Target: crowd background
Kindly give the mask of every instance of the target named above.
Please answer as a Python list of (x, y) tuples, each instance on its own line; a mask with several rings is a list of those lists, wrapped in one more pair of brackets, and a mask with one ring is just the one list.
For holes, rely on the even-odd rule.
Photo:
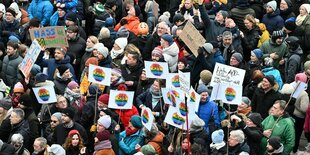
[[(0, 154), (9, 155), (45, 154), (68, 155), (92, 154), (99, 155), (131, 155), (135, 154), (154, 155), (164, 155), (168, 154), (183, 155), (191, 154), (232, 155), (299, 154), (299, 141), (303, 132), (309, 144), (306, 149), (310, 155), (310, 108), (309, 104), (310, 82), (310, 5), (308, 0), (213, 0), (91, 0), (0, 0), (0, 134)], [(165, 80), (147, 78), (144, 66), (144, 60), (160, 62), (167, 62), (170, 73), (190, 72), (191, 84), (201, 97), (198, 110), (189, 130), (185, 131), (171, 126), (163, 121), (169, 108), (164, 102), (161, 89), (166, 87)], [(245, 70), (242, 103), (235, 105), (210, 100), (212, 89), (210, 82), (216, 62)], [(48, 48), (43, 47), (28, 77), (24, 76), (18, 68), (32, 42), (29, 30), (47, 26), (64, 26), (69, 47)], [(135, 91), (132, 109), (128, 110), (108, 109), (110, 90)], [(196, 51), (191, 51), (179, 36), (187, 22), (191, 22), (207, 41)], [(111, 83), (109, 87), (88, 82), (88, 69), (90, 64), (111, 68), (112, 72)], [(39, 104), (31, 88), (53, 86), (57, 95), (57, 102), (43, 105)], [(151, 130), (147, 130), (142, 124), (140, 115), (143, 108), (150, 108), (155, 118)], [(300, 81), (307, 85), (297, 98), (291, 97)]]

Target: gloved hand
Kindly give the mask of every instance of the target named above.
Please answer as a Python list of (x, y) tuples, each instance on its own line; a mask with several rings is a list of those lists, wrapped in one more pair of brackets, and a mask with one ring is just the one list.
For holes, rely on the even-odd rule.
[(90, 132), (96, 132), (96, 124), (93, 124), (90, 129)]
[(128, 24), (128, 23), (127, 19), (121, 19), (120, 23), (121, 25), (122, 26)]
[(203, 47), (199, 47), (198, 50), (198, 54), (201, 55), (199, 54), (204, 54), (205, 52), (204, 48)]

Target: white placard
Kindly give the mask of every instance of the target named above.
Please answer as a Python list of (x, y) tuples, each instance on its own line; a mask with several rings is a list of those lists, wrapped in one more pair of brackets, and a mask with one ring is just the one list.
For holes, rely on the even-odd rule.
[(178, 70), (179, 75), (180, 89), (186, 94), (188, 94), (191, 88), (190, 81), (190, 72), (187, 72), (185, 73), (179, 70), (179, 72)]
[(38, 101), (38, 103), (45, 104), (57, 102), (55, 91), (53, 86), (43, 86), (45, 87), (40, 87), (32, 88), (35, 95)]
[(91, 82), (107, 86), (110, 86), (111, 80), (111, 68), (102, 67), (90, 64), (89, 66), (88, 79)]
[(154, 115), (153, 115), (151, 110), (148, 108), (146, 107), (142, 109), (141, 116), (141, 120), (143, 125), (150, 131), (155, 118), (154, 119)]
[(175, 88), (179, 89), (180, 87), (179, 74), (177, 73), (169, 73), (166, 79), (166, 87), (169, 88)]
[(242, 86), (245, 74), (245, 70), (230, 66), (218, 63), (216, 63), (212, 76), (210, 85), (213, 86), (214, 86), (219, 83), (224, 83), (232, 85), (231, 84)]
[(148, 61), (144, 61), (145, 65), (146, 77), (151, 78), (153, 78), (166, 79), (168, 74), (169, 74), (168, 65), (168, 63), (166, 62), (158, 62)]
[(216, 100), (222, 100), (223, 103), (232, 104), (237, 104), (235, 105), (241, 104), (242, 100), (242, 86), (234, 85), (229, 85), (222, 83), (220, 84), (216, 84), (213, 88), (210, 99), (211, 101)]
[(134, 91), (124, 91), (110, 90), (109, 102), (108, 107), (114, 109), (132, 109), (134, 93)]

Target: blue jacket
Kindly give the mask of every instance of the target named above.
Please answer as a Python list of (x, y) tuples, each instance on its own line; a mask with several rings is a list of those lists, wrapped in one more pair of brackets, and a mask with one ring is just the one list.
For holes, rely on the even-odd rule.
[(279, 86), (279, 90), (278, 88), (279, 91), (282, 89), (283, 83), (280, 72), (276, 68), (272, 67), (270, 67), (262, 69), (262, 71), (265, 76), (268, 75), (273, 75), (275, 79)]
[(215, 62), (223, 64), (225, 64), (225, 61), (222, 55), (220, 50), (218, 48), (214, 54), (214, 58)]
[(264, 23), (265, 24), (267, 29), (270, 35), (271, 34), (272, 36), (273, 31), (277, 30), (281, 30), (282, 29), (284, 25), (284, 21), (280, 15), (280, 13), (279, 9), (275, 9), (277, 10), (270, 14), (266, 14), (263, 16), (262, 23)]
[(49, 23), (51, 15), (52, 17), (53, 11), (53, 6), (49, 0), (32, 0), (32, 1), (29, 6), (28, 9), (29, 18), (32, 19), (32, 18), (36, 18), (40, 19), (41, 23), (39, 23), (43, 26), (47, 26)]
[(136, 153), (136, 149), (135, 148), (136, 144), (140, 144), (138, 145), (143, 146), (144, 144), (144, 140), (142, 128), (135, 133), (129, 136), (126, 136), (126, 131), (121, 132), (119, 135), (119, 155), (131, 155)]
[(58, 3), (65, 4), (65, 9), (68, 11), (66, 12), (71, 11), (76, 12), (76, 8), (78, 5), (78, 0), (56, 0), (56, 5)]
[(50, 17), (50, 21), (49, 25), (52, 26), (57, 26), (58, 18), (59, 18), (58, 11), (54, 11), (56, 12)]
[(221, 127), (220, 126), (220, 120), (218, 112), (218, 107), (215, 102), (211, 101), (209, 96), (206, 102), (200, 102), (199, 108), (198, 110), (198, 114), (197, 114), (203, 121), (204, 119), (205, 125), (205, 129), (209, 135), (209, 129), (208, 124), (213, 112), (213, 114), (214, 122), (217, 128)]

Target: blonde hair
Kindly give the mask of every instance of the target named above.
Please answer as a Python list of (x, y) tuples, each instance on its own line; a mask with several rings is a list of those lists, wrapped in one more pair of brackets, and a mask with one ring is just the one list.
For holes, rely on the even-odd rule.
[(97, 44), (99, 42), (97, 38), (98, 37), (92, 36), (87, 37), (90, 39), (93, 44)]
[(249, 14), (247, 14), (244, 19), (244, 20), (248, 20), (249, 22), (253, 23), (253, 26), (258, 24), (253, 15)]

